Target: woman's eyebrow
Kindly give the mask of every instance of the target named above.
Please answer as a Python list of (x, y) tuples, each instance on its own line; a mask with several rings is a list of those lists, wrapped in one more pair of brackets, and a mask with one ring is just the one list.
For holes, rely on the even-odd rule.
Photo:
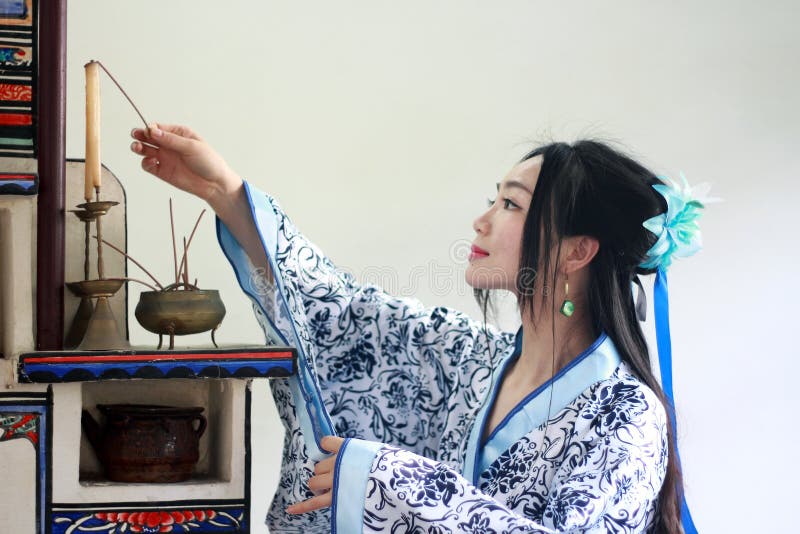
[[(532, 192), (523, 183), (514, 180), (510, 180), (502, 183), (506, 187), (514, 187), (519, 188), (523, 190), (532, 196)], [(497, 184), (497, 190), (499, 191), (501, 187), (501, 183), (499, 181)]]

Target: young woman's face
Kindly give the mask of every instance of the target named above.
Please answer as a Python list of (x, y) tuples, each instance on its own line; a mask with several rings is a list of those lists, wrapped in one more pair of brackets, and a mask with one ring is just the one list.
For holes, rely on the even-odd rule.
[(473, 227), (477, 234), (474, 240), (468, 266), (465, 275), (467, 284), (477, 289), (505, 289), (517, 295), (515, 280), (518, 270), (524, 224), (542, 163), (542, 156), (536, 156), (514, 166), (498, 185), (497, 197), (489, 209), (474, 221)]

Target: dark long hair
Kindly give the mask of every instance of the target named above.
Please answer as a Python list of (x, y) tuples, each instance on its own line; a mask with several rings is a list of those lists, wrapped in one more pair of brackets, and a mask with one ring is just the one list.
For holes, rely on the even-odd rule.
[[(549, 250), (560, 250), (563, 238), (582, 235), (597, 238), (600, 248), (591, 262), (588, 296), (589, 315), (597, 336), (602, 330), (611, 338), (621, 357), (647, 386), (653, 390), (669, 414), (672, 408), (653, 373), (647, 345), (636, 314), (631, 287), (635, 276), (655, 273), (652, 269), (639, 268), (657, 237), (642, 226), (643, 221), (667, 210), (666, 201), (651, 186), (661, 182), (651, 171), (624, 154), (599, 141), (583, 140), (572, 144), (554, 143), (531, 150), (521, 161), (542, 155), (542, 164), (524, 226), (518, 277), (516, 282), (521, 314), (532, 316), (537, 292), (545, 305), (554, 292), (533, 290), (532, 284), (541, 289), (546, 288), (559, 265), (551, 266)], [(683, 491), (682, 476), (676, 453), (675, 434), (671, 419), (667, 416), (669, 452), (666, 476), (660, 492), (655, 527), (657, 533), (682, 533), (680, 515)], [(475, 295), (485, 314), (490, 294), (484, 290), (475, 290)]]

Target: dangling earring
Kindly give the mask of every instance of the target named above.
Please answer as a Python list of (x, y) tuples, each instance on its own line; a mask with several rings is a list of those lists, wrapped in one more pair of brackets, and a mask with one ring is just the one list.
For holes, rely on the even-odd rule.
[(561, 306), (560, 311), (561, 314), (567, 317), (571, 317), (573, 314), (575, 309), (574, 304), (568, 297), (569, 286), (568, 282), (568, 278), (565, 274), (565, 298)]

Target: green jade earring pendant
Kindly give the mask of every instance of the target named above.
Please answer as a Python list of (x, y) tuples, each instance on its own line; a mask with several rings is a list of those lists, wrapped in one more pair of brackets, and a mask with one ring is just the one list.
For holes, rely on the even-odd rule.
[(567, 280), (565, 283), (565, 298), (560, 308), (560, 313), (566, 317), (570, 317), (573, 315), (575, 308), (574, 303), (568, 299), (568, 295), (569, 285)]

